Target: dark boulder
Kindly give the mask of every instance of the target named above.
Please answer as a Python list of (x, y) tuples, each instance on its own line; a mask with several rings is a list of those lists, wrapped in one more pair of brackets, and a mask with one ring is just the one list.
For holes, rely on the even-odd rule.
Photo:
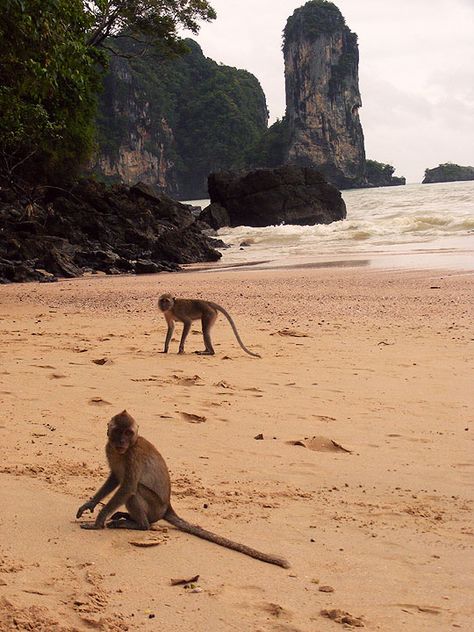
[(326, 181), (323, 175), (311, 168), (288, 165), (274, 169), (259, 169), (244, 173), (238, 173), (229, 171), (212, 173), (208, 179), (208, 183), (211, 205), (204, 210), (200, 218), (209, 223), (209, 215), (216, 219), (215, 208), (222, 207), (227, 211), (230, 223), (224, 225), (236, 226), (243, 225), (259, 227), (284, 223), (303, 225), (326, 224), (346, 218), (346, 208), (340, 192)]
[(199, 218), (200, 221), (205, 223), (212, 228), (216, 230), (224, 226), (230, 226), (230, 217), (228, 211), (221, 205), (217, 203), (211, 203), (200, 213)]

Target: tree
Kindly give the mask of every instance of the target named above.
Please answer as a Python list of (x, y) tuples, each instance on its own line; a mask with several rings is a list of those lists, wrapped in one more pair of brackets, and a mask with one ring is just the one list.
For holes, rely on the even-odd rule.
[(91, 24), (90, 17), (85, 14), (81, 0), (4, 0), (0, 13), (0, 177), (2, 183), (22, 189), (29, 182), (53, 182), (66, 176), (71, 176), (83, 159), (89, 155), (94, 143), (94, 119), (97, 93), (100, 83), (99, 65), (103, 60), (103, 53), (85, 44)]
[(88, 39), (89, 45), (109, 49), (108, 43), (115, 38), (130, 38), (138, 41), (143, 44), (142, 52), (150, 45), (157, 46), (162, 52), (170, 54), (181, 54), (187, 50), (178, 33), (178, 28), (184, 28), (196, 34), (199, 29), (198, 20), (210, 21), (216, 17), (215, 11), (206, 0), (84, 0), (85, 9), (92, 21), (91, 30)]
[[(1, 0), (0, 5), (0, 184), (23, 190), (32, 183), (53, 184), (58, 180), (71, 179), (90, 156), (95, 145), (95, 120), (97, 95), (101, 87), (102, 72), (107, 65), (105, 50), (114, 38), (125, 37), (134, 43), (161, 44), (160, 48), (168, 53), (178, 53), (186, 50), (178, 35), (178, 29), (184, 27), (196, 33), (199, 19), (209, 20), (215, 17), (214, 11), (206, 0)], [(136, 45), (133, 54), (141, 54)]]

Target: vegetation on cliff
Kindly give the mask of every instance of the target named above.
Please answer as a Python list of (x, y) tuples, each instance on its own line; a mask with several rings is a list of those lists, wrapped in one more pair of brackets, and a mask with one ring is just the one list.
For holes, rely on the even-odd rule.
[(290, 138), (288, 124), (286, 117), (281, 118), (262, 133), (257, 142), (248, 149), (246, 157), (247, 164), (251, 167), (264, 167), (273, 168), (281, 166), (285, 163)]
[(467, 181), (474, 180), (474, 167), (470, 166), (462, 166), (449, 162), (448, 162), (431, 169), (426, 169), (422, 183), (452, 182), (453, 181)]
[(366, 162), (366, 179), (369, 186), (389, 186), (402, 185), (406, 184), (406, 178), (394, 176), (395, 169), (392, 165), (368, 159)]
[(323, 33), (329, 34), (341, 29), (346, 25), (345, 20), (339, 9), (334, 3), (327, 0), (311, 0), (303, 6), (296, 9), (292, 15), (288, 19), (284, 29), (283, 50), (286, 51), (288, 44), (296, 39), (297, 35), (310, 41), (314, 41)]
[[(129, 62), (123, 59), (111, 65), (111, 71), (106, 79), (99, 115), (99, 153), (108, 157), (109, 164), (118, 163), (121, 149), (138, 142), (136, 126), (130, 115), (132, 109), (142, 113), (141, 133), (145, 143), (145, 150), (158, 157), (165, 145), (166, 157), (173, 165), (173, 180), (177, 183), (176, 190), (166, 189), (182, 198), (207, 196), (207, 176), (213, 170), (244, 167), (247, 148), (258, 140), (267, 127), (268, 116), (264, 94), (257, 79), (249, 72), (222, 65), (204, 56), (198, 44), (191, 40), (185, 40), (188, 53), (173, 59), (165, 59), (159, 52), (147, 57), (136, 56)], [(122, 56), (133, 54), (136, 43), (119, 43), (117, 50)], [(101, 171), (99, 159), (97, 170)]]

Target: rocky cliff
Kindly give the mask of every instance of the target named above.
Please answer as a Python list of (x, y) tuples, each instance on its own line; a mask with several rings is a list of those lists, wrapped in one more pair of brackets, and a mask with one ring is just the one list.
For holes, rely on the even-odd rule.
[(122, 57), (112, 57), (101, 100), (98, 120), (99, 134), (99, 151), (92, 170), (103, 179), (132, 184), (139, 180), (158, 187), (162, 191), (179, 199), (207, 197), (207, 176), (213, 170), (245, 167), (245, 149), (257, 140), (267, 127), (268, 113), (264, 94), (257, 79), (246, 71), (218, 64), (204, 56), (196, 41), (186, 40), (190, 53), (172, 60), (165, 59), (157, 53), (143, 57), (138, 55), (131, 59), (123, 57), (133, 55), (133, 42), (121, 43), (118, 51)]
[(474, 167), (470, 166), (462, 166), (451, 163), (444, 163), (433, 169), (426, 169), (424, 178), (422, 184), (431, 183), (449, 182), (458, 181), (467, 181), (474, 180)]
[(296, 165), (317, 167), (334, 184), (342, 188), (362, 185), (365, 179), (365, 161), (364, 138), (358, 112), (361, 102), (358, 81), (358, 65), (359, 59), (357, 35), (348, 28), (340, 11), (333, 3), (322, 0), (312, 0), (294, 12), (287, 22), (284, 32), (284, 47), (286, 98), (286, 115), (289, 141), (286, 160)]

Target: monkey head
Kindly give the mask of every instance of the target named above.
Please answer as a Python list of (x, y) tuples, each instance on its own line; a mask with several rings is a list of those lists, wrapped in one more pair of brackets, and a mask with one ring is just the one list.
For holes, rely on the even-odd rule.
[(158, 305), (160, 310), (163, 312), (165, 312), (173, 308), (175, 300), (175, 299), (172, 295), (172, 294), (167, 293), (162, 295), (161, 295), (158, 301)]
[(132, 416), (125, 410), (111, 418), (107, 430), (108, 441), (115, 449), (120, 454), (125, 454), (129, 448), (136, 443), (138, 435), (138, 427)]

